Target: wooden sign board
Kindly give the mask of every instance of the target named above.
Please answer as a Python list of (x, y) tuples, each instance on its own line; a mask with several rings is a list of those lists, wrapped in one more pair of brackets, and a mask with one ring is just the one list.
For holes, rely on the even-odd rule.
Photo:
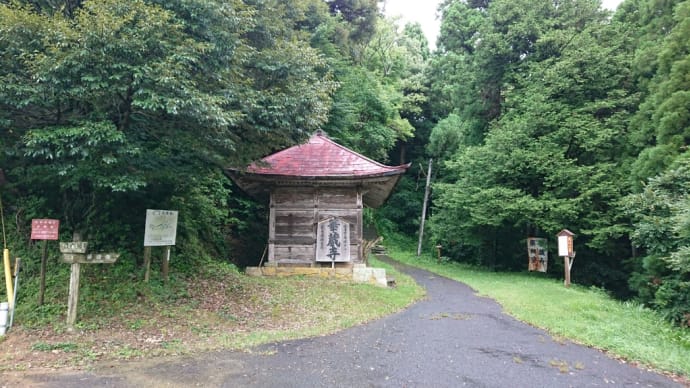
[(61, 253), (78, 254), (85, 254), (87, 250), (88, 246), (88, 242), (65, 242), (60, 244), (59, 248)]
[(108, 264), (116, 262), (120, 255), (116, 253), (107, 253), (89, 254), (67, 253), (63, 253), (62, 261), (71, 264), (75, 263), (86, 264)]
[(176, 232), (178, 215), (178, 211), (164, 210), (159, 210), (147, 209), (145, 227), (144, 246), (171, 246), (175, 245), (176, 239)]
[(573, 245), (573, 236), (558, 236), (558, 255), (564, 257), (572, 257), (574, 252)]
[(350, 226), (348, 222), (336, 217), (332, 217), (322, 221), (318, 224), (316, 248), (316, 262), (350, 262)]
[(545, 238), (527, 238), (528, 260), (529, 258), (528, 270), (531, 271), (547, 272), (548, 256), (548, 240)]
[(31, 240), (59, 240), (59, 220), (55, 219), (32, 219), (31, 228)]

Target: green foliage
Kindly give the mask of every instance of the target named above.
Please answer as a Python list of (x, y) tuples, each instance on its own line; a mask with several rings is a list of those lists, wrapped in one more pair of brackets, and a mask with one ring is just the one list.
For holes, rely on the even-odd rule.
[(421, 212), (423, 202), (424, 188), (424, 177), (418, 176), (416, 182), (411, 176), (403, 176), (397, 186), (395, 191), (387, 201), (385, 205), (376, 212), (377, 225), (381, 233), (385, 230), (391, 230), (408, 235), (413, 235), (418, 231), (419, 225), (419, 219)]
[[(9, 213), (24, 225), (32, 216), (61, 218), (63, 239), (69, 239), (72, 232), (79, 232), (95, 246), (125, 251), (139, 250), (145, 208), (172, 208), (180, 211), (180, 249), (191, 258), (212, 254), (224, 259), (232, 257), (226, 239), (242, 222), (226, 207), (233, 195), (221, 169), (233, 165), (241, 165), (278, 148), (291, 144), (323, 125), (330, 109), (330, 95), (336, 87), (323, 57), (308, 45), (302, 23), (310, 16), (328, 20), (326, 7), (311, 7), (318, 3), (306, 1), (284, 21), (268, 4), (233, 1), (199, 0), (174, 2), (95, 0), (66, 4), (67, 10), (56, 2), (0, 3), (0, 126), (0, 138), (5, 151), (0, 157), (8, 181)], [(17, 237), (19, 242), (28, 239), (25, 228)]]
[(376, 0), (325, 0), (329, 6), (331, 13), (340, 17), (347, 22), (347, 35), (354, 54), (356, 55), (357, 45), (367, 42), (374, 32), (377, 19), (378, 9)]
[(37, 351), (49, 352), (55, 350), (59, 350), (65, 352), (75, 352), (77, 349), (77, 344), (69, 342), (49, 344), (44, 342), (38, 342), (32, 345), (32, 350)]
[(640, 25), (638, 43), (641, 47), (637, 51), (635, 64), (644, 98), (631, 122), (635, 144), (642, 151), (632, 167), (631, 183), (638, 191), (646, 180), (663, 172), (681, 154), (688, 144), (690, 137), (688, 130), (690, 126), (690, 81), (686, 78), (690, 68), (690, 46), (687, 37), (690, 32), (690, 3), (686, 1), (673, 1), (655, 5), (653, 10), (649, 8), (654, 2), (647, 4), (640, 4), (637, 12), (627, 8), (621, 17)]
[(641, 193), (632, 194), (625, 198), (625, 207), (634, 222), (633, 241), (637, 246), (643, 248), (644, 257), (635, 260), (636, 272), (631, 278), (631, 284), (639, 293), (641, 301), (658, 309), (669, 319), (682, 325), (690, 326), (690, 301), (688, 297), (690, 288), (690, 238), (688, 218), (690, 207), (687, 196), (690, 191), (690, 160), (687, 154), (683, 154), (666, 172), (650, 180)]
[(96, 189), (120, 192), (136, 190), (144, 185), (142, 178), (135, 175), (122, 175), (122, 170), (128, 165), (127, 161), (137, 156), (141, 151), (135, 147), (127, 146), (125, 136), (109, 122), (86, 122), (74, 127), (53, 127), (28, 131), (23, 139), (24, 147), (24, 155), (37, 161), (36, 165), (26, 171), (30, 176), (55, 178), (55, 182), (44, 182), (56, 186), (63, 190), (76, 190), (85, 182)]
[(381, 19), (376, 24), (373, 36), (362, 49), (361, 54), (356, 58), (341, 57), (332, 62), (335, 68), (335, 76), (340, 85), (333, 98), (333, 103), (328, 122), (324, 127), (328, 134), (343, 144), (378, 160), (386, 160), (390, 151), (399, 143), (404, 143), (413, 137), (415, 130), (408, 117), (420, 114), (422, 110), (421, 106), (426, 101), (423, 82), (420, 78), (425, 67), (423, 58), (427, 55), (426, 40), (412, 27), (400, 32), (394, 20)]
[(374, 74), (362, 68), (354, 68), (340, 77), (341, 86), (335, 94), (329, 122), (323, 127), (331, 137), (345, 145), (376, 159), (386, 159), (388, 151), (393, 148), (397, 140), (411, 137), (413, 129), (407, 121), (400, 118), (398, 110), (401, 102), (401, 95), (390, 87), (381, 84)]
[[(443, 37), (454, 55), (459, 55), (473, 73), (488, 78), (501, 77), (501, 98), (474, 112), (458, 110), (439, 122), (432, 132), (428, 150), (444, 160), (442, 182), (435, 185), (434, 212), (432, 227), (434, 239), (448, 247), (453, 258), (506, 268), (522, 268), (524, 253), (524, 238), (532, 236), (551, 238), (565, 226), (578, 234), (578, 266), (599, 268), (575, 276), (582, 282), (608, 285), (622, 294), (627, 293), (625, 275), (621, 276), (617, 257), (625, 247), (625, 229), (614, 205), (623, 193), (624, 172), (616, 167), (627, 156), (619, 152), (625, 142), (625, 126), (621, 116), (635, 105), (628, 88), (625, 67), (630, 58), (625, 39), (613, 26), (603, 24), (605, 15), (584, 2), (573, 2), (558, 10), (546, 6), (523, 11), (514, 3), (494, 1), (486, 12), (466, 8), (466, 4), (454, 4), (447, 12), (459, 7), (488, 21), (475, 25), (473, 17), (465, 20), (466, 27), (483, 37), (480, 42), (461, 43), (458, 36)], [(476, 100), (489, 91), (479, 91), (474, 81), (459, 81), (456, 86)], [(499, 102), (500, 114), (490, 113), (493, 104)], [(549, 268), (559, 271), (558, 264)]]

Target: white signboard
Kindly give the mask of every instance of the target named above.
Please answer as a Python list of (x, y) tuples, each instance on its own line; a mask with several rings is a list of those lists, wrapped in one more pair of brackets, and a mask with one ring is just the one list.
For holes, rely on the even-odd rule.
[(345, 221), (336, 217), (332, 217), (319, 222), (317, 233), (316, 261), (321, 262), (350, 262), (350, 225)]
[(571, 255), (572, 247), (572, 239), (567, 236), (558, 236), (558, 255), (563, 257), (567, 257)]
[(144, 246), (168, 246), (175, 245), (176, 239), (176, 233), (178, 213), (177, 211), (165, 210), (159, 210), (147, 209), (145, 227)]

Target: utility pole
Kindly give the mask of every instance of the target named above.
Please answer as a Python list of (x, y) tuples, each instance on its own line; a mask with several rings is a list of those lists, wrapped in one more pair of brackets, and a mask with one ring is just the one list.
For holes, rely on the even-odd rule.
[(433, 159), (429, 159), (428, 166), (428, 171), (426, 177), (426, 182), (422, 213), (420, 225), (419, 235), (419, 239), (417, 251), (418, 258), (421, 254), (421, 252), (423, 237), (427, 206), (430, 190), (430, 184), (432, 168), (432, 163)]

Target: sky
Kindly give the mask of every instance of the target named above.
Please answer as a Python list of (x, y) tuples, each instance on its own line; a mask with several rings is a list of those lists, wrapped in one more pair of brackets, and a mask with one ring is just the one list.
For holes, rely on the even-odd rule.
[[(386, 0), (385, 12), (387, 16), (400, 16), (402, 26), (407, 22), (419, 22), (425, 35), (429, 41), (431, 48), (435, 47), (436, 38), (440, 28), (440, 20), (436, 20), (436, 9), (441, 0)], [(614, 10), (622, 0), (603, 0), (602, 2), (604, 7), (609, 9)]]

